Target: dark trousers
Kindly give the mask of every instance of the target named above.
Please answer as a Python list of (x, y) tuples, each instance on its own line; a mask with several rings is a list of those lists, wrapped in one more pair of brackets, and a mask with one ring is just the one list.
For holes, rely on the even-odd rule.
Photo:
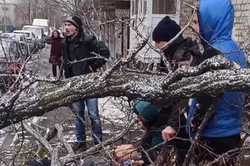
[[(236, 135), (232, 136), (219, 138), (202, 138), (200, 143), (204, 146), (202, 147), (197, 147), (196, 152), (198, 161), (197, 159), (198, 164), (199, 163), (203, 161), (201, 160), (214, 161), (218, 156), (216, 155), (220, 155), (229, 151), (233, 149), (236, 149), (241, 147), (241, 140), (240, 135)], [(237, 154), (225, 160), (226, 165), (235, 165), (236, 159), (235, 157), (238, 153), (239, 155), (240, 150), (239, 150), (235, 153), (233, 154)]]
[(54, 77), (58, 76), (57, 75), (57, 67), (59, 71), (60, 72), (60, 76), (62, 76), (62, 72), (61, 65), (56, 64), (52, 64), (52, 72)]
[(204, 138), (202, 139), (206, 142), (204, 143), (211, 148), (211, 150), (217, 154), (221, 154), (225, 153), (230, 150), (233, 149), (242, 147), (241, 146), (241, 140), (240, 135), (234, 135), (234, 136), (219, 138)]
[[(199, 141), (202, 146), (199, 146), (195, 148), (195, 154), (191, 156), (195, 156), (194, 160), (197, 165), (199, 164), (206, 163), (205, 161), (211, 162), (212, 161), (217, 157), (216, 155), (220, 155), (229, 151), (229, 150), (236, 149), (241, 147), (241, 142), (240, 135), (236, 135), (234, 136), (219, 138), (203, 138)], [(175, 139), (168, 142), (164, 148), (163, 146), (163, 151), (167, 149), (167, 145), (173, 145), (175, 146), (176, 154), (176, 164), (177, 166), (181, 166), (183, 164), (186, 155), (190, 146), (190, 142), (182, 140)], [(235, 165), (236, 160), (235, 155), (228, 160), (226, 161), (226, 165)], [(178, 137), (185, 138), (185, 139), (189, 138), (187, 134), (186, 134), (184, 130), (180, 130), (182, 131), (178, 134)], [(214, 155), (208, 151), (212, 151), (215, 155)], [(167, 156), (162, 155), (165, 157)], [(166, 158), (165, 161), (167, 160)]]
[(181, 128), (177, 136), (177, 137), (182, 138), (187, 140), (182, 140), (174, 139), (172, 143), (175, 147), (176, 151), (176, 166), (182, 166), (183, 163), (185, 159), (185, 157), (189, 149), (191, 144), (190, 143), (188, 140), (189, 138), (188, 134), (186, 132), (185, 128)]

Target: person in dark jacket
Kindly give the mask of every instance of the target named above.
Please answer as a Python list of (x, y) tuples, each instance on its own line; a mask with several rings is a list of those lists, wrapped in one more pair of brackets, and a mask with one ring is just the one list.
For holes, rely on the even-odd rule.
[[(149, 152), (147, 153), (149, 154), (152, 161), (156, 161), (157, 157), (159, 154), (161, 150), (161, 146), (159, 146), (161, 144), (164, 142), (161, 135), (161, 130), (167, 125), (176, 126), (176, 122), (178, 121), (173, 121), (169, 120), (169, 112), (165, 110), (163, 110), (159, 107), (149, 102), (145, 101), (137, 101), (134, 106), (134, 111), (137, 115), (138, 116), (138, 120), (142, 125), (145, 131), (145, 133), (141, 141), (141, 146), (146, 150), (148, 150), (154, 147), (158, 146), (160, 147), (155, 148)], [(144, 165), (150, 164), (146, 156), (143, 152), (142, 157), (143, 162), (144, 160)]]
[[(155, 46), (160, 49), (163, 53), (161, 56), (160, 71), (167, 72), (173, 72), (181, 67), (186, 67), (198, 65), (201, 62), (202, 58), (199, 48), (198, 44), (190, 38), (184, 38), (181, 33), (176, 40), (172, 43), (168, 43), (171, 39), (175, 37), (181, 30), (180, 26), (176, 22), (172, 20), (167, 16), (161, 20), (155, 28), (153, 32), (152, 37), (155, 42)], [(186, 124), (186, 119), (184, 115), (185, 111), (188, 106), (188, 100), (182, 100), (173, 103), (171, 106), (163, 107), (163, 111), (167, 112), (168, 118), (173, 123), (167, 123), (164, 130), (162, 130), (162, 137), (167, 143), (175, 146), (177, 151), (177, 155), (176, 164), (181, 166), (184, 160), (185, 155), (189, 147), (189, 142), (176, 139), (175, 140), (176, 136), (183, 138), (188, 138), (185, 128)], [(165, 58), (170, 65), (168, 68), (162, 59)], [(163, 158), (160, 162), (163, 164), (165, 159)]]
[[(106, 60), (109, 56), (109, 50), (102, 42), (98, 42), (94, 36), (89, 36), (84, 33), (82, 27), (82, 22), (80, 18), (76, 16), (67, 18), (64, 22), (65, 29), (64, 33), (66, 37), (63, 46), (63, 65), (65, 77), (68, 78), (94, 72), (99, 68), (105, 64)], [(85, 120), (84, 116), (85, 108), (85, 103), (88, 109), (88, 113), (92, 123), (92, 132), (95, 145), (102, 141), (102, 131), (100, 117), (99, 118), (98, 102), (96, 98), (88, 98), (90, 99), (83, 100), (76, 102), (72, 103), (71, 108), (75, 112), (77, 116), (76, 121), (76, 133), (77, 141), (72, 148), (75, 150), (82, 149), (82, 150), (86, 148)]]
[[(209, 121), (206, 127), (202, 132), (202, 136), (201, 140), (216, 154), (222, 154), (232, 149), (241, 147), (241, 141), (240, 137), (242, 120), (242, 114), (245, 109), (244, 105), (245, 103), (245, 95), (243, 92), (235, 91), (227, 91), (223, 93), (223, 94), (216, 98), (207, 95), (207, 100), (202, 102), (199, 98), (193, 99), (189, 112), (188, 120), (189, 132), (192, 136), (192, 124), (195, 118), (199, 112), (205, 112), (201, 109), (203, 105), (208, 105), (207, 102), (214, 100), (216, 100), (215, 110), (215, 114)], [(201, 35), (205, 41), (205, 49), (206, 57), (210, 57), (215, 56), (222, 53), (224, 57), (230, 61), (237, 63), (241, 68), (247, 68), (247, 62), (246, 57), (242, 50), (232, 38), (232, 33), (234, 22), (234, 9), (231, 0), (220, 0), (219, 5), (217, 0), (201, 0), (199, 6), (199, 31)], [(211, 52), (211, 48), (218, 51)]]
[(155, 43), (155, 47), (159, 49), (163, 52), (160, 63), (160, 69), (161, 71), (170, 72), (163, 60), (163, 58), (167, 58), (166, 59), (170, 64), (170, 69), (171, 71), (175, 71), (178, 67), (185, 66), (194, 66), (200, 63), (201, 61), (201, 53), (200, 53), (198, 44), (190, 38), (184, 38), (181, 33), (177, 39), (173, 42), (166, 45), (169, 41), (177, 35), (181, 30), (180, 26), (173, 20), (167, 16), (161, 20), (158, 24), (153, 31), (152, 36), (152, 38)]
[[(164, 141), (162, 138), (161, 134), (161, 130), (168, 124), (168, 125), (175, 126), (177, 121), (168, 121), (169, 117), (169, 115), (167, 111), (162, 109), (156, 105), (151, 103), (151, 102), (139, 100), (140, 101), (136, 101), (133, 107), (133, 112), (137, 115), (137, 119), (143, 128), (144, 132), (144, 134), (138, 145), (139, 145), (146, 151), (148, 151), (148, 154), (152, 161), (156, 161), (157, 158), (161, 150), (161, 145)], [(136, 154), (140, 151), (140, 148), (131, 144), (122, 144), (124, 145), (120, 145), (115, 151), (115, 154), (116, 160), (124, 165), (130, 160), (136, 161), (142, 164), (143, 165), (149, 165), (150, 163), (146, 154), (143, 151), (141, 157), (138, 157), (138, 155), (133, 155), (132, 151), (137, 153)], [(173, 122), (175, 124), (170, 124)], [(131, 155), (127, 154), (131, 153)], [(147, 150), (152, 149), (149, 151)], [(124, 153), (121, 152), (124, 151)], [(135, 165), (134, 162), (133, 165)]]
[(56, 31), (53, 31), (51, 38), (51, 48), (49, 62), (50, 63), (52, 64), (52, 72), (54, 77), (57, 77), (57, 67), (60, 74), (61, 75), (62, 70), (60, 71), (62, 63), (62, 48), (63, 50), (62, 43), (62, 38), (60, 36), (60, 32), (58, 30), (54, 30)]
[(154, 146), (163, 142), (163, 140), (161, 136), (161, 130), (157, 127), (159, 127), (166, 124), (167, 119), (160, 117), (161, 113), (161, 110), (155, 105), (149, 102), (143, 101), (139, 101), (135, 103), (134, 108), (134, 112), (137, 114), (139, 122), (140, 122), (145, 130), (145, 135), (142, 140), (142, 147), (143, 145), (144, 149), (148, 149)]
[[(172, 106), (166, 107), (159, 106), (151, 103), (151, 102), (139, 100), (134, 105), (134, 112), (137, 114), (139, 122), (141, 123), (145, 131), (145, 133), (141, 141), (141, 145), (148, 153), (151, 159), (156, 163), (160, 165), (166, 164), (168, 162), (160, 157), (167, 155), (162, 153), (162, 147), (167, 147), (167, 149), (170, 150), (168, 147), (171, 146), (175, 146), (177, 150), (177, 154), (176, 163), (177, 165), (181, 165), (181, 161), (183, 156), (183, 146), (187, 151), (189, 144), (178, 140), (174, 140), (167, 142), (167, 146), (164, 146), (164, 140), (162, 136), (162, 130), (167, 126), (171, 126), (174, 130), (178, 131), (180, 127), (179, 125), (180, 121), (180, 117), (177, 111), (182, 106), (173, 104)], [(150, 164), (149, 159), (148, 161), (147, 155), (142, 152), (142, 160), (144, 161), (144, 165)], [(183, 137), (187, 138), (187, 135), (182, 134), (183, 130), (178, 133), (178, 137)]]

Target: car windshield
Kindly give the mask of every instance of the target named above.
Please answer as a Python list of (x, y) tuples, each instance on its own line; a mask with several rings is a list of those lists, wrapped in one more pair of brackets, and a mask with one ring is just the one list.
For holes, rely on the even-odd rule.
[(41, 29), (33, 27), (23, 27), (23, 31), (24, 30), (32, 32), (37, 36), (41, 36), (42, 34)]
[(30, 33), (22, 32), (16, 32), (16, 31), (13, 33), (17, 34), (21, 34), (25, 36), (26, 37), (30, 37)]

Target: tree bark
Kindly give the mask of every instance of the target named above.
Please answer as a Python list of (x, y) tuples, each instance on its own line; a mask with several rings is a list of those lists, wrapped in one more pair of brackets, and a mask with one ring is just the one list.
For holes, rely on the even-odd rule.
[(26, 89), (19, 93), (13, 94), (6, 94), (0, 98), (0, 129), (11, 124), (19, 122), (30, 117), (43, 115), (43, 114), (61, 106), (66, 106), (76, 100), (97, 97), (116, 96), (114, 97), (126, 96), (130, 99), (142, 99), (152, 101), (158, 103), (170, 103), (181, 98), (190, 98), (205, 94), (214, 95), (224, 92), (226, 90), (240, 90), (248, 92), (250, 88), (250, 69), (238, 69), (232, 64), (220, 58), (207, 61), (195, 68), (181, 69), (167, 75), (163, 73), (156, 74), (122, 70), (123, 69), (117, 70), (104, 79), (100, 73), (94, 73), (63, 80), (61, 81), (37, 81)]

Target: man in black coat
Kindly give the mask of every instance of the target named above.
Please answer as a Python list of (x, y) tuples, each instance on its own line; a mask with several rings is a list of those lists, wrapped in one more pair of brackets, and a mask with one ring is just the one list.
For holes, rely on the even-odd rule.
[[(178, 68), (183, 67), (196, 66), (201, 62), (202, 58), (199, 48), (198, 44), (190, 38), (184, 38), (181, 33), (177, 39), (170, 43), (169, 42), (181, 31), (181, 27), (173, 20), (166, 16), (158, 24), (153, 31), (152, 38), (155, 43), (155, 47), (161, 50), (162, 54), (161, 57), (160, 70), (163, 72), (175, 72)], [(182, 100), (176, 101), (171, 105), (162, 107), (161, 110), (162, 112), (166, 112), (168, 116), (168, 121), (165, 128), (162, 132), (162, 137), (167, 143), (175, 146), (177, 151), (176, 162), (176, 166), (182, 165), (186, 153), (189, 147), (189, 142), (177, 139), (175, 137), (179, 137), (187, 139), (188, 136), (185, 130), (186, 119), (184, 115), (185, 111), (188, 106), (188, 100)], [(160, 165), (165, 162), (165, 159), (157, 158), (159, 159), (158, 163), (162, 163)], [(165, 64), (163, 58), (169, 63), (169, 67)]]
[[(64, 34), (66, 38), (63, 44), (63, 63), (64, 73), (66, 78), (86, 74), (97, 71), (97, 69), (104, 65), (106, 61), (110, 54), (108, 48), (101, 42), (96, 40), (95, 36), (89, 36), (84, 33), (82, 27), (82, 22), (80, 18), (76, 16), (67, 18), (64, 22), (65, 30)], [(95, 145), (102, 141), (102, 131), (98, 108), (98, 102), (97, 98), (90, 98), (72, 103), (71, 107), (73, 112), (77, 115), (76, 122), (76, 133), (77, 141), (74, 145), (73, 148), (75, 151), (81, 149), (83, 150), (86, 149), (85, 119), (84, 117), (85, 107), (85, 103), (88, 109), (88, 113), (92, 123), (92, 132)]]

